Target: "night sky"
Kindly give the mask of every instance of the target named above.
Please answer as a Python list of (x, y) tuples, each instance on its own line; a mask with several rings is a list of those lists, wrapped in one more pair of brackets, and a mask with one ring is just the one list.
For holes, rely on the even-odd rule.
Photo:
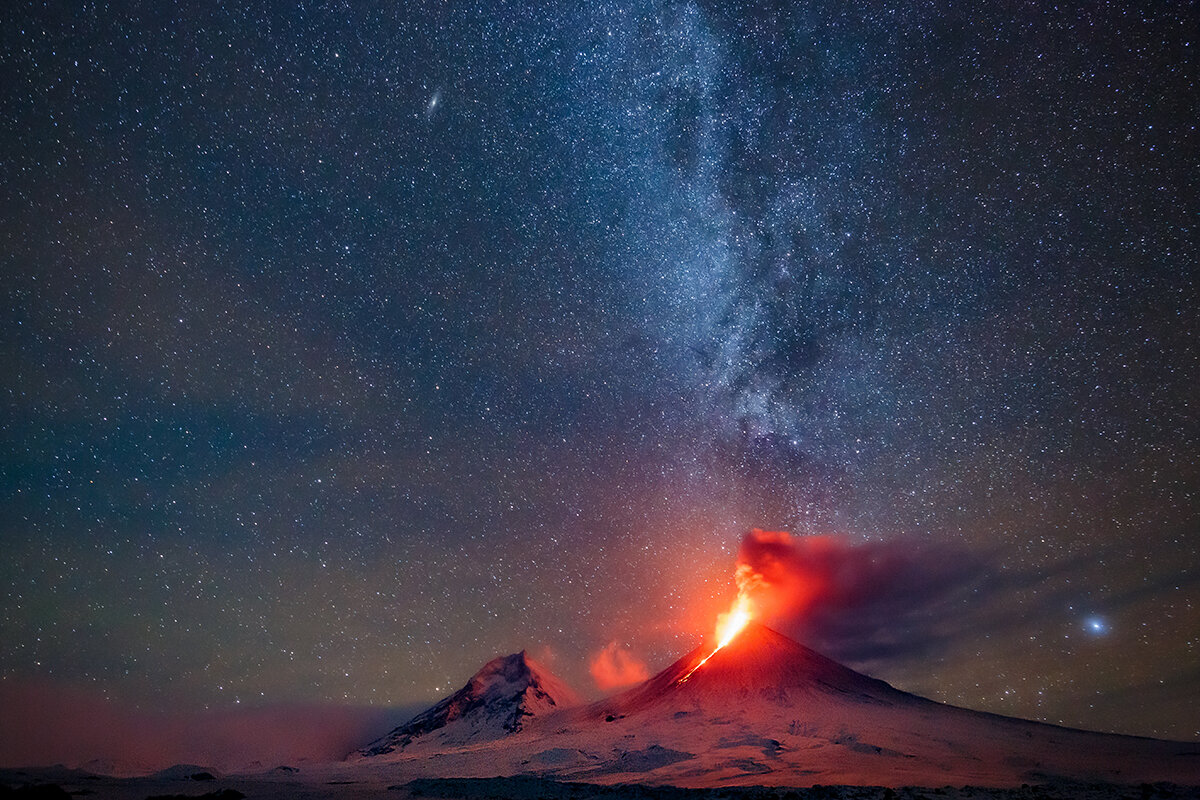
[(139, 710), (329, 703), (382, 706), (422, 703), (458, 686), (490, 657), (523, 648), (593, 695), (587, 664), (603, 649), (655, 671), (698, 644), (730, 600), (742, 537), (756, 527), (830, 545), (829, 568), (860, 577), (780, 628), (900, 688), (973, 708), (1101, 730), (1200, 739), (1200, 346), (1197, 53), (1200, 13), (1190, 3), (1108, 4), (1079, 11), (1007, 3), (980, 10), (906, 0), (854, 9), (844, 2), (275, 4), (164, 3), (19, 3), (0, 12), (0, 390), (0, 674), (9, 688), (47, 681)]

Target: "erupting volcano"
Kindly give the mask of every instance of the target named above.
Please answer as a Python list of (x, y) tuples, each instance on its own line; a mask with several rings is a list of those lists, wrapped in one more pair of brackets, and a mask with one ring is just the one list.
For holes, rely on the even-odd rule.
[(818, 598), (836, 595), (829, 555), (838, 551), (828, 540), (797, 542), (784, 533), (754, 531), (744, 540), (736, 572), (737, 596), (708, 641), (647, 680), (599, 702), (571, 706), (574, 694), (542, 669), (526, 670), (523, 654), (493, 661), (462, 690), (360, 754), (374, 762), (394, 762), (417, 774), (432, 777), (472, 777), (532, 774), (562, 780), (687, 786), (849, 784), (910, 785), (980, 784), (1002, 786), (1060, 778), (1117, 782), (1166, 780), (1200, 785), (1200, 746), (1086, 732), (956, 708), (912, 695), (843, 666), (765, 626), (760, 620), (784, 610), (808, 610)]
[[(754, 614), (739, 596), (718, 635), (718, 647), (699, 647), (643, 683), (599, 702), (565, 708), (561, 705), (525, 720), (522, 728), (484, 741), (473, 739), (458, 745), (418, 732), (388, 742), (394, 749), (367, 749), (365, 761), (395, 765), (409, 775), (433, 777), (479, 777), (529, 775), (605, 784), (628, 783), (691, 786), (852, 784), (944, 786), (965, 784), (1007, 786), (1064, 779), (1114, 782), (1169, 781), (1200, 786), (1200, 745), (1086, 732), (956, 708), (915, 696), (845, 667), (749, 618)], [(537, 680), (545, 686), (553, 679), (543, 675)]]
[(753, 619), (752, 602), (749, 592), (750, 587), (758, 578), (747, 565), (740, 565), (737, 572), (738, 595), (730, 611), (719, 616), (715, 633), (716, 647), (679, 679), (680, 683), (686, 682), (692, 674), (712, 658), (715, 654), (728, 645), (747, 625)]

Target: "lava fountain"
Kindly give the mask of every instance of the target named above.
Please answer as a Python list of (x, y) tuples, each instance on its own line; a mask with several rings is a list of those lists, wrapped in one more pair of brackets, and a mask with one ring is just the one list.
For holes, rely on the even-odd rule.
[(729, 611), (718, 616), (715, 633), (716, 645), (712, 651), (697, 663), (676, 682), (682, 685), (701, 667), (717, 653), (736, 638), (754, 616), (754, 606), (750, 595), (751, 589), (763, 580), (749, 565), (738, 565), (735, 577), (738, 588), (738, 595)]

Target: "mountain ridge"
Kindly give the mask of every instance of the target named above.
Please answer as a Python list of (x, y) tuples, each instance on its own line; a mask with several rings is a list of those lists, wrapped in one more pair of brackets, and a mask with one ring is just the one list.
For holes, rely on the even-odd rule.
[(842, 665), (762, 625), (751, 623), (730, 643), (713, 654), (711, 646), (697, 648), (641, 684), (611, 697), (583, 705), (556, 707), (526, 720), (519, 730), (467, 741), (427, 738), (423, 744), (370, 756), (374, 763), (394, 765), (417, 777), (482, 777), (531, 775), (563, 781), (706, 787), (764, 785), (1006, 786), (1062, 780), (1119, 783), (1167, 781), (1200, 786), (1200, 743), (1173, 742), (1075, 730), (950, 706), (905, 692)]
[(459, 745), (498, 738), (523, 730), (528, 720), (553, 710), (579, 704), (579, 697), (571, 688), (533, 660), (524, 651), (492, 659), (473, 675), (461, 689), (359, 751), (362, 756), (378, 756), (405, 749), (417, 741), (434, 736), (441, 745)]

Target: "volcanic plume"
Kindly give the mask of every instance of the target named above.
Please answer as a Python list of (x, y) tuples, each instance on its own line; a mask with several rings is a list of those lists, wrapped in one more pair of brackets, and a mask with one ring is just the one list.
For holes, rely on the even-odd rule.
[(980, 553), (966, 551), (950, 543), (901, 539), (856, 542), (848, 538), (829, 535), (794, 536), (784, 532), (753, 530), (744, 537), (738, 552), (737, 568), (738, 602), (751, 609), (754, 618), (833, 655), (862, 665), (924, 654), (946, 625), (963, 617), (961, 603), (983, 584), (989, 571)]

